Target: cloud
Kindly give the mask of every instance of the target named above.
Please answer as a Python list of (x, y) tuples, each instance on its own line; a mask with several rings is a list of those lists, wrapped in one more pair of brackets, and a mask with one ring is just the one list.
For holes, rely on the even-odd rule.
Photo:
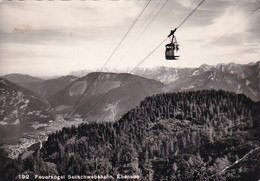
[[(130, 27), (137, 16), (148, 1), (117, 1), (101, 0), (97, 1), (5, 1), (0, 4), (0, 45), (1, 71), (8, 67), (5, 72), (22, 71), (22, 64), (26, 71), (40, 74), (54, 72), (58, 74), (84, 68), (101, 68)], [(214, 64), (219, 61), (217, 57), (235, 56), (238, 50), (250, 47), (250, 55), (260, 55), (255, 45), (259, 43), (259, 26), (260, 18), (258, 12), (236, 27), (229, 30), (259, 5), (259, 0), (218, 0), (212, 1), (206, 0), (197, 10), (181, 27), (176, 33), (181, 50), (181, 60), (173, 64), (164, 62), (164, 46), (160, 47), (149, 59), (147, 66), (158, 66), (162, 65), (179, 66), (198, 66), (204, 63)], [(142, 29), (145, 20), (154, 7), (158, 6), (158, 10), (165, 1), (164, 0), (158, 5), (160, 1), (152, 1), (107, 65), (112, 66), (121, 61), (122, 68), (133, 67), (166, 37), (171, 29), (176, 28), (201, 1), (202, 0), (169, 0), (166, 5), (154, 20), (146, 31), (134, 46), (130, 47)], [(206, 58), (193, 61), (194, 57), (203, 54)], [(208, 48), (209, 44), (221, 38), (214, 46)], [(125, 59), (121, 59), (124, 53), (128, 53)]]
[(48, 29), (70, 29), (71, 27), (78, 28), (86, 28), (90, 26), (96, 27), (101, 26), (115, 26), (122, 23), (125, 19), (135, 17), (139, 9), (139, 5), (144, 4), (144, 2), (140, 2), (136, 5), (132, 2), (116, 2), (104, 1), (96, 2), (90, 1), (84, 2), (56, 2), (58, 1), (52, 2), (45, 1), (35, 2), (28, 2), (7, 2), (1, 5), (1, 14), (3, 15), (1, 19), (1, 24), (5, 24), (5, 27), (1, 26), (1, 31), (10, 32), (19, 24), (26, 24), (30, 26), (35, 30)]

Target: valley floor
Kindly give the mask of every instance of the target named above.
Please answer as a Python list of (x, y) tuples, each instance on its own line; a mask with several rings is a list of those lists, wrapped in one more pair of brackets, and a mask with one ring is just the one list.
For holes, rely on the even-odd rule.
[(30, 126), (35, 130), (29, 133), (24, 132), (18, 143), (10, 144), (4, 144), (3, 147), (7, 152), (9, 157), (13, 159), (18, 157), (19, 154), (23, 153), (27, 154), (26, 150), (27, 151), (30, 150), (30, 147), (36, 144), (41, 145), (43, 141), (47, 141), (48, 137), (49, 134), (54, 133), (57, 131), (62, 130), (63, 127), (71, 127), (72, 125), (76, 126), (82, 123), (83, 123), (83, 119), (80, 118), (76, 116), (70, 121), (65, 120), (63, 114), (62, 116), (61, 114), (56, 116), (55, 120), (53, 122), (52, 120), (47, 123), (35, 123)]

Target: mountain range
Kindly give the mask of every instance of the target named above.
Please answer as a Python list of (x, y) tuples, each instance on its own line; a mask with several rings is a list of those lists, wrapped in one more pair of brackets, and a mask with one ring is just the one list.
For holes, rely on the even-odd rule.
[[(242, 65), (233, 63), (225, 64), (219, 64), (215, 66), (211, 66), (204, 64), (197, 68), (180, 68), (158, 67), (150, 69), (146, 69), (138, 68), (134, 74), (139, 76), (129, 75), (123, 84), (119, 83), (128, 74), (118, 73), (89, 73), (89, 70), (85, 71), (73, 72), (69, 74), (81, 75), (88, 74), (79, 78), (72, 75), (65, 76), (58, 78), (46, 80), (41, 79), (27, 75), (21, 74), (12, 74), (4, 76), (4, 78), (20, 86), (29, 90), (50, 103), (55, 111), (62, 111), (79, 114), (84, 117), (97, 115), (96, 118), (101, 117), (99, 120), (107, 119), (111, 121), (119, 118), (123, 113), (137, 105), (143, 98), (154, 93), (165, 92), (174, 92), (192, 90), (221, 89), (238, 93), (242, 93), (257, 101), (260, 100), (260, 62)], [(96, 105), (96, 101), (102, 99), (104, 103)], [(104, 96), (109, 98), (103, 99)], [(105, 96), (108, 92), (109, 96)], [(90, 108), (95, 105), (95, 108)]]
[(230, 64), (219, 64), (215, 66), (211, 66), (206, 64), (201, 65), (199, 68), (178, 68), (158, 67), (150, 69), (137, 69), (134, 74), (144, 77), (148, 77), (162, 82), (168, 85), (165, 91), (181, 91), (192, 90), (215, 89), (221, 89), (238, 93), (242, 93), (248, 96), (252, 99), (258, 101), (260, 100), (260, 62), (255, 63), (243, 64), (228, 63)]
[[(210, 65), (204, 64), (197, 68), (174, 68), (166, 67), (144, 68), (137, 68), (133, 74), (143, 77), (156, 80), (169, 86), (164, 91), (181, 91), (192, 90), (215, 89), (221, 89), (238, 93), (243, 93), (248, 96), (252, 99), (257, 101), (260, 100), (260, 62), (245, 64), (237, 64), (233, 63), (223, 64), (218, 64), (214, 66)], [(87, 75), (90, 71), (81, 70), (72, 72), (68, 75), (73, 75), (79, 77)], [(119, 72), (113, 69), (112, 71)]]
[[(136, 106), (145, 97), (155, 93), (166, 92), (173, 92), (193, 90), (216, 89), (220, 89), (238, 93), (242, 93), (248, 96), (252, 99), (256, 101), (260, 100), (260, 62), (242, 65), (233, 63), (225, 64), (219, 64), (215, 66), (211, 66), (204, 64), (197, 68), (179, 68), (159, 67), (148, 69), (138, 68), (133, 75), (122, 73), (97, 72), (89, 73), (89, 70), (85, 71), (73, 72), (69, 74), (81, 75), (88, 74), (79, 78), (72, 75), (65, 76), (58, 78), (46, 80), (41, 79), (27, 75), (21, 74), (15, 74), (5, 75), (4, 78), (32, 92), (40, 98), (48, 102), (51, 106), (53, 111), (72, 114), (78, 114), (85, 118), (89, 117), (101, 120), (113, 121), (119, 118), (128, 110)], [(103, 103), (97, 103), (100, 99)], [(128, 78), (124, 80), (125, 76)], [(123, 83), (119, 83), (123, 80)]]

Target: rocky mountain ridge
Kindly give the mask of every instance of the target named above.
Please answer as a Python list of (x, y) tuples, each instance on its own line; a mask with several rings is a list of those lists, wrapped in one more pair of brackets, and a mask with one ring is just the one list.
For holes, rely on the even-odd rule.
[(174, 68), (160, 67), (149, 69), (137, 69), (134, 74), (144, 77), (148, 77), (162, 82), (168, 85), (167, 91), (181, 91), (192, 90), (215, 89), (222, 89), (227, 91), (231, 91), (237, 93), (242, 93), (248, 96), (252, 99), (257, 101), (260, 100), (260, 62), (255, 63), (243, 64), (228, 63), (230, 64), (219, 64), (215, 66), (211, 66), (206, 64), (201, 65), (199, 68)]
[(50, 115), (49, 112), (50, 106), (47, 101), (39, 97), (30, 91), (6, 80), (7, 79), (0, 78), (0, 93), (1, 91), (0, 100), (0, 106), (1, 110), (0, 115), (0, 123), (3, 124), (15, 124), (38, 121), (43, 120), (41, 121), (50, 119)]

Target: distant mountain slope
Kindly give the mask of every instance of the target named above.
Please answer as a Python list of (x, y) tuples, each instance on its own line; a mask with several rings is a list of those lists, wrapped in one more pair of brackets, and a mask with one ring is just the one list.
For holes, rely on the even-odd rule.
[(17, 84), (21, 86), (25, 84), (25, 85), (32, 82), (39, 82), (43, 81), (42, 79), (35, 77), (25, 74), (9, 74), (2, 77), (9, 81)]
[[(91, 69), (93, 70), (88, 69), (86, 70), (82, 70), (72, 71), (67, 75), (70, 76), (75, 76), (81, 78), (85, 76), (90, 73), (97, 72), (100, 70), (96, 69)], [(110, 68), (104, 67), (102, 72), (105, 72), (122, 73), (128, 72), (132, 69), (128, 68), (126, 69), (122, 69)]]
[(20, 74), (11, 74), (5, 76), (9, 81), (14, 83), (31, 91), (37, 94), (46, 99), (47, 99), (52, 95), (68, 86), (70, 84), (75, 80), (78, 78), (74, 76), (63, 76), (58, 78), (46, 80), (42, 80), (37, 78), (26, 75)]
[(183, 68), (185, 69), (160, 67), (151, 69), (141, 69), (137, 70), (135, 74), (145, 77), (148, 77), (165, 83), (169, 85), (168, 91), (198, 90), (209, 89), (221, 89), (238, 93), (243, 93), (248, 96), (254, 100), (260, 100), (260, 62), (255, 62), (257, 63), (253, 63), (242, 65), (233, 63), (225, 64), (219, 64), (215, 66), (211, 66), (204, 64), (197, 68)]
[(30, 174), (54, 175), (108, 175), (114, 180), (122, 175), (138, 176), (140, 180), (248, 180), (258, 180), (260, 167), (259, 152), (260, 147), (258, 122), (260, 104), (253, 101), (244, 95), (212, 90), (204, 91), (161, 94), (145, 98), (139, 106), (125, 114), (119, 121), (112, 123), (93, 123), (81, 125), (79, 127), (65, 128), (58, 133), (49, 136), (48, 141), (44, 144), (42, 149), (37, 151), (23, 162), (18, 172)]
[(8, 81), (8, 80), (1, 78), (0, 79), (0, 110), (1, 108), (0, 116), (0, 120), (1, 124), (10, 124), (8, 123), (16, 124), (20, 123), (31, 122), (45, 120), (49, 118), (49, 115), (47, 110), (49, 109), (49, 104), (45, 101), (34, 94), (28, 90)]
[(45, 80), (47, 81), (42, 82), (41, 86), (39, 88), (38, 86), (37, 92), (43, 97), (48, 99), (50, 96), (63, 89), (70, 85), (71, 83), (77, 79), (77, 77), (73, 76), (62, 76), (62, 77), (55, 79)]
[(184, 79), (190, 75), (193, 70), (193, 68), (179, 68), (161, 67), (156, 67), (154, 68), (137, 68), (134, 74), (137, 75), (148, 78), (148, 77), (155, 80), (160, 81), (166, 84), (172, 83), (178, 80)]
[[(111, 121), (116, 119), (128, 110), (138, 105), (140, 101), (151, 94), (159, 92), (165, 85), (155, 80), (148, 79), (133, 75), (127, 74), (105, 73), (91, 73), (86, 76), (76, 80), (70, 85), (64, 89), (51, 96), (49, 100), (53, 106), (72, 106), (76, 112), (84, 117), (95, 116), (99, 120), (107, 121)], [(109, 93), (102, 102), (97, 105), (89, 112), (89, 110), (104, 96)], [(127, 76), (129, 77), (122, 83), (120, 82)]]
[(46, 99), (47, 99), (54, 94), (70, 85), (71, 83), (77, 79), (77, 77), (73, 76), (63, 76), (55, 79), (51, 79), (36, 83), (33, 83), (27, 86), (26, 87), (30, 90), (31, 90)]
[(67, 75), (70, 76), (75, 76), (80, 78), (85, 76), (90, 73), (94, 71), (91, 70), (80, 70), (76, 71), (72, 71)]

